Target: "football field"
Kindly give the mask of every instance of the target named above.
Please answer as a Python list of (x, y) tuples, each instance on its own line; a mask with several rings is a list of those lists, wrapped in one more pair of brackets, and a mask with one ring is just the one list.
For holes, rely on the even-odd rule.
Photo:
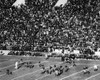
[[(53, 57), (47, 60), (43, 57), (30, 57), (14, 56), (0, 56), (0, 80), (100, 80), (100, 61), (98, 60), (75, 60), (76, 64), (76, 66), (74, 66), (70, 64), (61, 62), (60, 59), (61, 58), (55, 58)], [(56, 66), (65, 66), (65, 63), (69, 68), (70, 69), (66, 72), (63, 72), (61, 75), (57, 76), (55, 76), (55, 73), (49, 74), (46, 73), (42, 74), (40, 73), (43, 71), (42, 68), (39, 67), (39, 62), (44, 65), (47, 70), (50, 66), (58, 65)], [(20, 59), (23, 59), (23, 62), (33, 62), (31, 63), (35, 66), (32, 68), (28, 68), (24, 66), (22, 66), (18, 69), (16, 69), (15, 70), (14, 65), (16, 61), (20, 61)], [(83, 74), (83, 67), (84, 67), (86, 66), (90, 67), (88, 69), (90, 72), (90, 74)], [(98, 71), (94, 71), (93, 67), (95, 64), (98, 65)], [(11, 75), (7, 75), (6, 72), (7, 68), (8, 69), (13, 73)]]

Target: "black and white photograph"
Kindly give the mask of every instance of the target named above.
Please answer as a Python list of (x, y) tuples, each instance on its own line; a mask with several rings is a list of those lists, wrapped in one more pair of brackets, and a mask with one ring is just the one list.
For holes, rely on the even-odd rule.
[(100, 0), (0, 0), (0, 80), (100, 80)]

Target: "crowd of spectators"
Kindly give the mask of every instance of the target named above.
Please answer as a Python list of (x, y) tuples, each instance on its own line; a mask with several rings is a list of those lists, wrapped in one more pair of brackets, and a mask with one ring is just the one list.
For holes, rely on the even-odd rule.
[[(78, 48), (83, 49), (87, 47), (87, 46), (91, 46), (92, 49), (96, 50), (96, 48), (100, 47), (100, 25), (99, 21), (100, 15), (100, 1), (98, 0), (68, 0), (67, 3), (63, 6), (55, 6), (58, 0), (24, 0), (26, 1), (26, 5), (21, 5), (21, 7), (19, 8), (12, 6), (11, 6), (14, 1), (15, 0), (10, 0), (9, 3), (9, 4), (3, 5), (6, 3), (1, 1), (1, 3), (3, 6), (4, 7), (0, 7), (0, 49), (17, 50), (33, 51), (31, 50), (40, 51), (48, 51), (48, 47), (51, 48), (54, 46), (64, 46), (68, 47), (69, 46), (73, 49)], [(7, 0), (3, 0), (5, 1)], [(10, 3), (11, 1), (11, 5)]]

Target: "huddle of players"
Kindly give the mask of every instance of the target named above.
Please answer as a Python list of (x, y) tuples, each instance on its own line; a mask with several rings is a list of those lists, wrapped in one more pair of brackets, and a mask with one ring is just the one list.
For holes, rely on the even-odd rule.
[(55, 73), (56, 77), (57, 76), (61, 75), (65, 70), (66, 73), (69, 69), (70, 68), (66, 65), (64, 66), (58, 66), (56, 65), (50, 66), (47, 70), (44, 65), (41, 65), (40, 67), (44, 70), (40, 73), (43, 74), (45, 73), (50, 74)]
[[(52, 74), (53, 73), (57, 76), (61, 75), (64, 71), (65, 72), (69, 71), (70, 68), (67, 66), (67, 62), (68, 63), (73, 65), (73, 67), (77, 65), (76, 64), (74, 60), (70, 59), (66, 59), (63, 57), (62, 56), (61, 61), (63, 61), (64, 66), (63, 67), (60, 63), (60, 66), (55, 65), (51, 66), (48, 67), (50, 68), (45, 68), (45, 66), (41, 64), (38, 66), (40, 67), (44, 70), (40, 73), (42, 74), (47, 73), (48, 74)], [(47, 59), (47, 58), (46, 57), (46, 59)]]

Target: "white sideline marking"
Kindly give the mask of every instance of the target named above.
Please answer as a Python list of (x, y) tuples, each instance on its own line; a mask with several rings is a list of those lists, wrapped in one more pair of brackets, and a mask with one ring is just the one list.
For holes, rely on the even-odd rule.
[(97, 76), (100, 75), (100, 73), (99, 73), (97, 74), (96, 74), (92, 76), (91, 76), (88, 78), (84, 80), (88, 80)]
[[(41, 69), (34, 71), (30, 73), (28, 73), (24, 75), (22, 75), (12, 79), (10, 80), (14, 80), (19, 78), (24, 77), (27, 75), (33, 74), (37, 72), (43, 70)], [(50, 67), (49, 66), (47, 67), (46, 68), (46, 69)], [(60, 63), (59, 62), (59, 64), (60, 64)], [(52, 65), (51, 64), (51, 66), (52, 66)]]
[[(61, 78), (60, 80), (62, 80), (75, 75), (80, 73), (84, 71), (85, 70), (81, 70), (81, 71), (74, 73), (71, 75)], [(91, 67), (86, 70), (88, 70), (94, 67)]]
[[(24, 68), (19, 68), (21, 69), (18, 69), (14, 71), (11, 72), (14, 72), (18, 71)], [(49, 61), (44, 61), (40, 63), (48, 62)], [(0, 76), (0, 77), (5, 75), (7, 74), (3, 74), (1, 75)], [(38, 65), (38, 63), (37, 63), (33, 65)], [(28, 61), (28, 60), (27, 59), (27, 61)], [(30, 61), (30, 60), (29, 59), (29, 61)]]
[[(100, 60), (94, 60), (94, 59), (78, 59), (78, 60), (87, 60), (87, 61), (100, 61)], [(77, 59), (76, 59), (77, 60)]]

